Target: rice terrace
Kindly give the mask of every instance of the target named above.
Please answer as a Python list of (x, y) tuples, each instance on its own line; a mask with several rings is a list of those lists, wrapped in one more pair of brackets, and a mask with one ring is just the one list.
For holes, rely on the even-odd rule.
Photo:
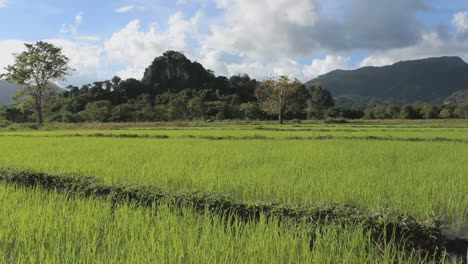
[(465, 0), (353, 0), (337, 1), (315, 0), (104, 0), (100, 1), (0, 0), (0, 264), (137, 263), (210, 263), (423, 264), (468, 264), (468, 5)]

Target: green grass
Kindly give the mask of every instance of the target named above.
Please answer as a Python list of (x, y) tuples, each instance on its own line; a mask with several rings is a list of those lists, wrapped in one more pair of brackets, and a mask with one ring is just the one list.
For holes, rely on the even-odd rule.
[[(190, 127), (151, 127), (131, 128), (119, 127), (113, 130), (93, 129), (54, 130), (50, 131), (42, 130), (34, 131), (6, 131), (0, 132), (0, 135), (55, 136), (80, 134), (81, 135), (90, 135), (98, 133), (109, 134), (162, 135), (167, 135), (173, 138), (179, 138), (191, 135), (193, 136), (238, 137), (254, 136), (258, 135), (271, 138), (306, 137), (326, 136), (345, 137), (366, 137), (370, 136), (383, 137), (408, 138), (435, 138), (439, 137), (468, 140), (468, 122), (454, 122), (450, 123), (441, 121), (432, 123), (418, 123), (420, 126), (405, 124), (396, 125), (391, 123), (389, 124), (376, 123), (366, 124), (357, 124), (353, 123), (336, 125), (320, 124), (290, 125), (283, 126), (271, 125), (245, 125), (241, 126), (237, 125), (230, 126), (226, 125), (221, 125)], [(447, 123), (447, 126), (440, 126)]]
[[(157, 124), (88, 124), (57, 126), (60, 130), (5, 130), (0, 132), (0, 167), (26, 169), (57, 174), (73, 173), (97, 177), (109, 184), (127, 183), (159, 186), (165, 189), (212, 192), (228, 195), (240, 200), (312, 205), (324, 202), (349, 203), (376, 211), (399, 210), (419, 218), (435, 215), (440, 217), (456, 232), (468, 232), (468, 141), (468, 121), (380, 121), (333, 124), (310, 123), (281, 126), (257, 122), (243, 125), (231, 122), (210, 124), (198, 123), (173, 123), (167, 127)], [(0, 262), (13, 263), (104, 263), (108, 262), (117, 263), (211, 263), (215, 262), (250, 263), (341, 263), (416, 263), (421, 261), (390, 246), (382, 249), (370, 244), (367, 234), (359, 227), (336, 228), (323, 226), (316, 231), (318, 238), (313, 251), (309, 250), (310, 227), (281, 224), (274, 219), (257, 223), (234, 223), (238, 228), (226, 227), (221, 215), (198, 215), (188, 209), (176, 210), (163, 205), (155, 216), (153, 210), (123, 204), (112, 217), (109, 202), (90, 199), (68, 199), (58, 194), (12, 188), (0, 185)], [(168, 139), (144, 138), (114, 138), (92, 137), (98, 133), (104, 134), (167, 135)], [(320, 140), (291, 139), (332, 135), (334, 139)], [(201, 137), (224, 137), (225, 140), (209, 140)], [(436, 138), (454, 139), (454, 141), (429, 141)], [(427, 140), (419, 142), (403, 141), (410, 138)], [(90, 137), (73, 137), (76, 133)], [(263, 140), (259, 137), (271, 138), (276, 140)], [(381, 140), (367, 140), (378, 136)]]
[[(358, 227), (320, 227), (314, 230), (303, 224), (293, 226), (281, 224), (276, 220), (261, 218), (259, 222), (251, 223), (240, 222), (234, 218), (195, 213), (186, 208), (171, 209), (163, 204), (156, 208), (143, 208), (127, 204), (119, 206), (111, 213), (111, 204), (104, 200), (70, 198), (56, 193), (46, 193), (38, 189), (32, 190), (17, 189), (0, 184), (0, 262), (5, 263), (422, 263), (430, 260), (419, 259), (413, 255), (407, 255), (396, 249), (390, 244), (382, 248), (375, 245), (369, 240), (369, 235)], [(310, 250), (310, 240), (312, 232), (315, 236), (314, 247)]]
[[(422, 142), (351, 140), (304, 141), (300, 140), (235, 140), (215, 141), (199, 139), (130, 139), (108, 138), (38, 138), (0, 137), (0, 165), (9, 168), (25, 168), (54, 173), (77, 173), (99, 177), (110, 183), (125, 183), (150, 184), (171, 189), (199, 190), (226, 194), (245, 200), (279, 201), (289, 203), (312, 204), (325, 201), (347, 202), (378, 210), (385, 208), (404, 211), (418, 217), (425, 217), (434, 213), (442, 217), (456, 230), (464, 230), (468, 225), (468, 181), (466, 181), (468, 144), (455, 142)], [(239, 131), (222, 129), (224, 133), (235, 134)]]

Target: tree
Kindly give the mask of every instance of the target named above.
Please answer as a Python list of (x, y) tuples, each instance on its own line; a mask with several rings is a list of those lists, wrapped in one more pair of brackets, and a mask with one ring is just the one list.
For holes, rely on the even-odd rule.
[(430, 103), (425, 103), (420, 106), (420, 115), (425, 119), (433, 119), (438, 117), (439, 112), (437, 108), (437, 107)]
[(241, 103), (239, 107), (240, 111), (244, 113), (244, 118), (247, 119), (252, 117), (255, 113), (259, 111), (258, 106), (259, 105), (255, 102), (248, 102), (246, 103)]
[(89, 121), (98, 122), (107, 122), (111, 118), (112, 112), (112, 106), (111, 102), (106, 100), (101, 100), (103, 101), (97, 101), (88, 103), (86, 106), (85, 111), (81, 112), (80, 113), (83, 118)]
[(323, 89), (321, 85), (317, 84), (308, 89), (309, 97), (307, 100), (307, 109), (306, 107), (307, 114), (307, 118), (310, 119), (314, 115), (318, 118), (323, 117), (323, 112), (328, 109), (334, 106), (334, 101), (329, 91)]
[(459, 105), (455, 108), (453, 113), (455, 117), (462, 119), (468, 119), (468, 104), (462, 104), (464, 105)]
[(27, 50), (19, 54), (14, 54), (15, 59), (15, 63), (5, 68), (6, 73), (1, 76), (22, 86), (17, 92), (14, 97), (21, 107), (31, 104), (33, 109), (37, 114), (37, 120), (39, 124), (43, 124), (43, 108), (48, 99), (54, 95), (54, 88), (51, 84), (52, 81), (62, 79), (72, 71), (68, 64), (69, 60), (66, 56), (62, 54), (62, 49), (46, 42), (40, 41), (33, 44), (25, 44)]
[(400, 118), (403, 119), (415, 119), (417, 118), (417, 114), (416, 112), (411, 105), (406, 105), (402, 107), (400, 114)]
[(270, 114), (277, 114), (280, 124), (284, 124), (285, 114), (290, 111), (297, 112), (298, 108), (297, 101), (300, 97), (304, 98), (303, 93), (305, 89), (304, 87), (297, 79), (291, 80), (286, 76), (281, 76), (276, 79), (269, 79), (258, 84), (256, 88), (256, 95), (260, 102), (261, 109)]
[(399, 107), (393, 104), (390, 104), (385, 108), (386, 118), (391, 119), (397, 119), (399, 116), (401, 111)]

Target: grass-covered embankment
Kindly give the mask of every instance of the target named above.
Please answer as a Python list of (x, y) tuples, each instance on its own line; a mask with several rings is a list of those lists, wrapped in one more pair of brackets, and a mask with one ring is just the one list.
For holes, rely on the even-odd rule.
[[(315, 226), (329, 225), (346, 227), (353, 226), (358, 226), (368, 233), (374, 242), (383, 245), (392, 242), (398, 243), (399, 248), (405, 248), (407, 252), (416, 252), (421, 255), (426, 256), (442, 255), (445, 249), (445, 241), (442, 235), (440, 223), (437, 219), (418, 220), (408, 215), (397, 212), (386, 212), (378, 213), (348, 205), (329, 204), (315, 207), (309, 206), (256, 203), (250, 203), (236, 200), (224, 195), (198, 192), (173, 192), (149, 186), (107, 185), (97, 179), (86, 177), (64, 175), (60, 176), (28, 171), (2, 170), (0, 172), (0, 181), (23, 187), (39, 187), (46, 190), (58, 191), (67, 195), (110, 199), (114, 208), (123, 203), (136, 204), (144, 206), (154, 206), (161, 203), (176, 208), (191, 208), (199, 212), (206, 212), (223, 216), (230, 216), (247, 221), (258, 221), (262, 216), (275, 218), (287, 223), (305, 223)], [(314, 242), (312, 237), (311, 248)]]

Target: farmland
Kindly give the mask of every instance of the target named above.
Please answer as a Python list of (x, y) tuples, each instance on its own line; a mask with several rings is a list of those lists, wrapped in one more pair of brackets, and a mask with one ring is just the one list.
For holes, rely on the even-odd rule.
[[(190, 124), (186, 126), (133, 126), (56, 128), (49, 130), (5, 130), (0, 133), (0, 168), (24, 170), (60, 175), (91, 176), (110, 186), (122, 184), (156, 186), (169, 192), (186, 191), (221, 194), (246, 203), (266, 203), (310, 206), (331, 202), (353, 205), (377, 212), (395, 211), (405, 213), (419, 219), (438, 218), (453, 232), (464, 235), (468, 230), (468, 183), (465, 176), (468, 169), (468, 123), (461, 121), (399, 122), (383, 122), (332, 124), (316, 123), (279, 126), (268, 124)], [(77, 254), (83, 254), (99, 262), (104, 262), (110, 256), (120, 259), (133, 259), (137, 262), (237, 262), (241, 261), (258, 263), (267, 260), (295, 263), (299, 262), (334, 263), (346, 260), (351, 263), (400, 261), (411, 263), (431, 260), (406, 254), (390, 245), (382, 249), (375, 245), (368, 247), (369, 235), (359, 225), (342, 227), (320, 226), (312, 231), (320, 235), (313, 249), (309, 248), (310, 227), (306, 223), (291, 225), (266, 217), (256, 222), (243, 222), (233, 217), (235, 229), (225, 228), (225, 216), (211, 213), (199, 214), (188, 207), (173, 209), (170, 204), (161, 204), (155, 216), (153, 208), (142, 208), (123, 203), (111, 216), (108, 200), (75, 197), (69, 199), (60, 194), (43, 190), (15, 188), (0, 183), (0, 224), (7, 232), (0, 236), (0, 243), (12, 241), (0, 255), (2, 259), (59, 262), (76, 258)], [(100, 250), (94, 247), (99, 240)], [(35, 239), (28, 239), (33, 232)], [(35, 219), (29, 225), (27, 219)], [(37, 248), (48, 248), (42, 252)]]

